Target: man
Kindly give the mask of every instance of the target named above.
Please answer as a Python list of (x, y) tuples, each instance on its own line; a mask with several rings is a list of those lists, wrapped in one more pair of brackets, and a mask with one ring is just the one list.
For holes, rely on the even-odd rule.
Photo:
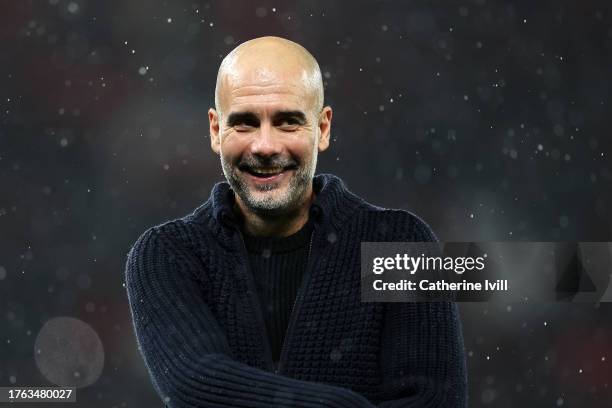
[(319, 66), (310, 53), (296, 43), (276, 37), (264, 37), (242, 43), (223, 60), (218, 73), (214, 109), (209, 110), (211, 147), (219, 155), (227, 183), (216, 184), (208, 201), (187, 216), (149, 229), (140, 237), (128, 255), (126, 282), (138, 343), (157, 392), (169, 407), (463, 407), (466, 403), (466, 378), (462, 334), (455, 304), (450, 303), (360, 303), (360, 243), (364, 241), (432, 241), (436, 238), (424, 221), (405, 211), (384, 209), (369, 204), (348, 191), (340, 179), (331, 175), (314, 176), (318, 154), (329, 146), (332, 109), (323, 105), (323, 87)]

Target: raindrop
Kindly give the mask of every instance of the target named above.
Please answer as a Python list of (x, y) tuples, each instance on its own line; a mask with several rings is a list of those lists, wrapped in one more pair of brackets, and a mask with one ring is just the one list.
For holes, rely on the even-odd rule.
[(67, 7), (67, 10), (72, 14), (74, 14), (78, 12), (80, 7), (78, 6), (80, 5), (75, 2), (70, 2)]
[(338, 237), (337, 236), (334, 232), (330, 232), (327, 236), (327, 238), (328, 242), (332, 243), (336, 242)]
[(335, 362), (339, 361), (342, 357), (342, 353), (337, 349), (334, 349), (330, 354), (330, 359)]
[(58, 317), (50, 320), (45, 323), (36, 337), (34, 348), (34, 355), (37, 367), (43, 376), (52, 383), (59, 386), (85, 387), (95, 383), (101, 375), (104, 364), (104, 352), (102, 343), (98, 335), (91, 326), (81, 320), (69, 317)]

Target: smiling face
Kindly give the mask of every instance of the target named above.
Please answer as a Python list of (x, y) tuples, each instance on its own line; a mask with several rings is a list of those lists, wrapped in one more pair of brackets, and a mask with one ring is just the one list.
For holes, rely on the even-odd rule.
[(286, 214), (307, 205), (312, 195), (312, 179), (315, 172), (318, 152), (328, 148), (331, 117), (331, 108), (322, 106), (322, 88), (318, 66), (304, 55), (305, 50), (293, 43), (275, 38), (264, 38), (251, 41), (242, 45), (226, 58), (220, 69), (217, 86), (216, 110), (210, 109), (209, 116), (212, 149), (220, 155), (224, 175), (236, 194), (241, 210), (261, 215)]

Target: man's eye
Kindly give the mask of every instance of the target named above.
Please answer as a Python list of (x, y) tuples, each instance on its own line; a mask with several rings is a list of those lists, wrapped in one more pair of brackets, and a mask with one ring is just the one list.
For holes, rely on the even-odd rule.
[(299, 126), (300, 125), (298, 121), (289, 119), (290, 120), (285, 120), (280, 123), (279, 127), (281, 130), (290, 131), (297, 130)]
[(242, 123), (240, 124), (236, 124), (233, 126), (234, 130), (238, 131), (239, 132), (245, 132), (253, 130), (255, 128), (251, 125), (250, 125)]

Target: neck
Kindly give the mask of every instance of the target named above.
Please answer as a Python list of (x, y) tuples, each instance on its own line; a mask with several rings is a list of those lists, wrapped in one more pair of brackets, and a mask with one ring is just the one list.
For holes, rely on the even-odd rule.
[(237, 195), (236, 198), (236, 208), (243, 217), (244, 221), (243, 226), (243, 230), (246, 234), (254, 236), (273, 237), (285, 237), (293, 234), (299, 231), (308, 221), (310, 204), (315, 197), (311, 189), (305, 200), (293, 211), (273, 215), (256, 213), (246, 207)]

